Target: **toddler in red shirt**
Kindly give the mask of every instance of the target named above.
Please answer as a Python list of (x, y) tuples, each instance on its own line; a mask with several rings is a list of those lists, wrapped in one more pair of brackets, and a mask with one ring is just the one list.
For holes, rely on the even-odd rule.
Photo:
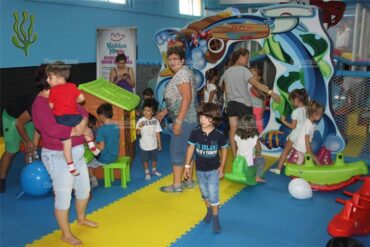
[[(81, 103), (85, 100), (84, 96), (74, 83), (67, 83), (66, 81), (70, 73), (69, 66), (64, 63), (59, 61), (48, 65), (46, 69), (47, 77), (47, 81), (50, 86), (49, 105), (52, 110), (57, 122), (60, 124), (73, 127), (77, 125), (82, 121), (82, 117), (77, 109), (77, 103)], [(63, 152), (71, 174), (75, 176), (80, 175), (73, 162), (71, 150), (72, 150), (72, 143), (70, 138), (68, 139), (62, 140), (63, 146)], [(87, 142), (90, 149), (94, 155), (98, 155), (101, 151), (96, 148), (95, 144), (93, 140), (93, 135), (91, 129), (86, 128), (83, 134), (86, 142)]]

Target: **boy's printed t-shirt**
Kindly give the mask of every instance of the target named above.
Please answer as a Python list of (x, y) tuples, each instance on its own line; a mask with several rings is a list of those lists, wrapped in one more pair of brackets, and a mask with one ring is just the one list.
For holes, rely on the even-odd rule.
[(218, 169), (220, 165), (220, 159), (218, 151), (219, 149), (228, 147), (228, 143), (227, 139), (223, 133), (219, 130), (215, 129), (211, 131), (208, 135), (204, 132), (201, 127), (196, 127), (198, 128), (193, 129), (190, 135), (188, 143), (195, 146), (196, 170), (201, 171), (210, 171)]
[(109, 123), (111, 124), (105, 124), (101, 126), (97, 129), (96, 136), (96, 141), (97, 143), (102, 142), (104, 142), (104, 148), (101, 153), (98, 159), (99, 163), (107, 164), (113, 162), (117, 160), (119, 154), (119, 150), (120, 134), (119, 127), (118, 125), (114, 123)]
[(141, 129), (140, 134), (141, 132), (141, 137), (139, 141), (140, 148), (143, 150), (148, 151), (154, 150), (158, 148), (158, 144), (156, 135), (157, 133), (162, 131), (159, 121), (155, 118), (150, 119), (150, 120), (143, 117), (138, 120), (136, 127), (136, 129), (138, 129), (140, 124), (144, 122), (144, 126)]

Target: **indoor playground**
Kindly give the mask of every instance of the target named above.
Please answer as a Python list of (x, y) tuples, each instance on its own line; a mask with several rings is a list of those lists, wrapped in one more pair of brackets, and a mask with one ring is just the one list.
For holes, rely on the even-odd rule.
[[(70, 66), (70, 81), (75, 82), (85, 96), (84, 108), (94, 116), (100, 103), (113, 104), (113, 121), (118, 124), (120, 131), (119, 160), (97, 168), (98, 187), (91, 189), (86, 216), (100, 225), (97, 229), (78, 225), (73, 195), (69, 215), (71, 231), (87, 246), (234, 246), (273, 247), (370, 246), (370, 1), (364, 0), (95, 0), (88, 1), (48, 0), (6, 0), (0, 2), (1, 34), (1, 112), (5, 111), (9, 102), (33, 88), (34, 75), (38, 65), (62, 61)], [(167, 58), (167, 50), (175, 45), (185, 49), (185, 62), (193, 73), (199, 98), (207, 85), (207, 71), (214, 69), (221, 76), (229, 65), (231, 54), (241, 47), (250, 50), (248, 68), (259, 68), (265, 85), (280, 97), (280, 103), (272, 100), (264, 102), (263, 129), (259, 136), (266, 164), (263, 177), (266, 183), (256, 183), (256, 168), (239, 155), (234, 158), (229, 147), (224, 177), (220, 182), (220, 219), (223, 232), (216, 234), (203, 220), (205, 209), (198, 184), (179, 193), (163, 193), (158, 189), (173, 182), (170, 152), (170, 140), (172, 133), (172, 121), (168, 116), (161, 121), (162, 150), (158, 152), (158, 170), (162, 175), (145, 179), (135, 125), (140, 115), (144, 89), (151, 88), (161, 110), (166, 107), (165, 88), (174, 76)], [(54, 198), (52, 181), (41, 159), (42, 140), (34, 157), (28, 160), (23, 143), (11, 162), (6, 178), (6, 190), (0, 194), (0, 246), (8, 247), (29, 246), (68, 246), (61, 238), (61, 231), (54, 215)], [(294, 107), (289, 97), (291, 91), (304, 88), (309, 97), (324, 106), (323, 117), (316, 122), (312, 143), (312, 151), (321, 163), (315, 163), (311, 155), (306, 152), (302, 165), (297, 164), (293, 151), (279, 176), (268, 170), (276, 166), (291, 130), (283, 124), (282, 116), (290, 121)], [(111, 83), (110, 73), (116, 70), (116, 56), (126, 54), (125, 63), (134, 73), (136, 84), (131, 92)], [(8, 151), (3, 135), (7, 129), (1, 121), (0, 155)], [(85, 148), (84, 160), (88, 163), (95, 158), (89, 149)], [(224, 109), (226, 103), (222, 93), (218, 93), (220, 108)], [(229, 133), (226, 114), (220, 130)]]

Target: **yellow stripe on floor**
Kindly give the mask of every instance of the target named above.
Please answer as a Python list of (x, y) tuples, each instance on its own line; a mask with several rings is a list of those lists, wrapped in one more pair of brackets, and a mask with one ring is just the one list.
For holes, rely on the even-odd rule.
[[(168, 246), (201, 221), (206, 211), (198, 188), (184, 191), (183, 193), (164, 193), (159, 191), (159, 187), (172, 183), (172, 174), (154, 183), (135, 192), (134, 193), (88, 215), (88, 218), (99, 223), (99, 228), (95, 229), (79, 226), (74, 221), (71, 225), (72, 232), (81, 239), (85, 246)], [(220, 185), (220, 194), (221, 204), (226, 202), (242, 189), (244, 185), (233, 183), (224, 179)], [(58, 230), (35, 241), (27, 246), (68, 246), (60, 240), (62, 233)], [(209, 231), (212, 231), (212, 225), (209, 225)]]

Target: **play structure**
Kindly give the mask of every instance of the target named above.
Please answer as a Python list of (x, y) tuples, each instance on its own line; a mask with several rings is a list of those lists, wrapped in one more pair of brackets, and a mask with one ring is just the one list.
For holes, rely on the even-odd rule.
[(230, 173), (226, 173), (225, 176), (226, 179), (235, 182), (245, 184), (251, 186), (255, 185), (257, 184), (256, 179), (256, 167), (254, 166), (248, 166), (246, 161), (244, 157), (240, 156), (236, 156), (232, 164), (232, 169)]
[(366, 235), (370, 234), (370, 175), (365, 178), (361, 179), (363, 183), (362, 187), (357, 191), (353, 193), (344, 190), (344, 194), (352, 197), (348, 200), (344, 200), (337, 197), (336, 201), (345, 205), (343, 208), (338, 214), (336, 214), (330, 222), (328, 226), (328, 231), (331, 236), (336, 237), (347, 237), (355, 235)]
[[(117, 123), (120, 128), (120, 141), (119, 156), (128, 156), (132, 160), (135, 154), (134, 152), (135, 148), (134, 143), (136, 139), (135, 122), (135, 110), (134, 110), (140, 101), (140, 97), (137, 95), (125, 90), (102, 78), (98, 78), (97, 80), (79, 85), (79, 89), (83, 91), (85, 96), (85, 103), (84, 107), (87, 111), (97, 117), (96, 110), (102, 103), (111, 103), (113, 106), (113, 116), (112, 120)], [(103, 178), (103, 170), (101, 167), (96, 170), (96, 177)], [(85, 159), (91, 160), (91, 155), (85, 153)], [(115, 177), (119, 178), (120, 176), (119, 171), (115, 171)]]
[[(214, 15), (189, 23), (185, 28), (167, 28), (159, 30), (154, 36), (154, 41), (158, 47), (163, 59), (162, 66), (158, 78), (155, 93), (160, 105), (164, 108), (163, 94), (164, 88), (171, 79), (173, 75), (169, 67), (166, 55), (167, 49), (172, 46), (180, 46), (184, 48), (186, 53), (186, 64), (192, 68), (198, 85), (198, 90), (202, 89), (205, 84), (205, 73), (209, 68), (223, 67), (237, 44), (243, 41), (254, 40), (260, 45), (261, 49), (253, 53), (251, 60), (257, 57), (263, 57), (270, 60), (275, 68), (276, 72), (273, 89), (281, 98), (281, 103), (272, 102), (269, 120), (261, 136), (267, 136), (262, 140), (263, 152), (273, 156), (279, 156), (289, 131), (280, 120), (281, 116), (285, 115), (289, 120), (293, 107), (288, 98), (289, 93), (296, 88), (305, 88), (309, 96), (326, 107), (323, 118), (318, 124), (319, 130), (313, 141), (319, 148), (325, 141), (329, 135), (333, 146), (337, 147), (332, 152), (337, 153), (343, 150), (345, 146), (345, 142), (333, 118), (328, 101), (328, 85), (334, 73), (331, 50), (332, 44), (326, 30), (324, 29), (320, 17), (320, 10), (317, 6), (325, 5), (324, 20), (328, 26), (335, 25), (342, 17), (345, 7), (342, 2), (332, 1), (328, 3), (320, 1), (313, 1), (313, 5), (281, 4), (265, 7), (252, 14), (240, 13), (236, 8), (229, 8)], [(171, 129), (170, 122), (167, 129)]]
[(18, 195), (18, 199), (25, 193), (34, 196), (40, 196), (45, 194), (51, 191), (52, 186), (52, 182), (48, 173), (43, 163), (39, 160), (35, 160), (24, 167), (21, 173), (20, 180), (23, 191)]
[(368, 168), (367, 164), (363, 161), (350, 162), (346, 162), (345, 163), (343, 153), (338, 153), (336, 159), (332, 165), (327, 165), (323, 166), (314, 164), (311, 156), (307, 154), (305, 157), (305, 161), (304, 165), (291, 164), (291, 163), (286, 162), (285, 173), (288, 177), (289, 176), (302, 178), (309, 182), (312, 188), (316, 190), (328, 191), (335, 190), (342, 188), (351, 184), (355, 182), (358, 177), (368, 174)]

